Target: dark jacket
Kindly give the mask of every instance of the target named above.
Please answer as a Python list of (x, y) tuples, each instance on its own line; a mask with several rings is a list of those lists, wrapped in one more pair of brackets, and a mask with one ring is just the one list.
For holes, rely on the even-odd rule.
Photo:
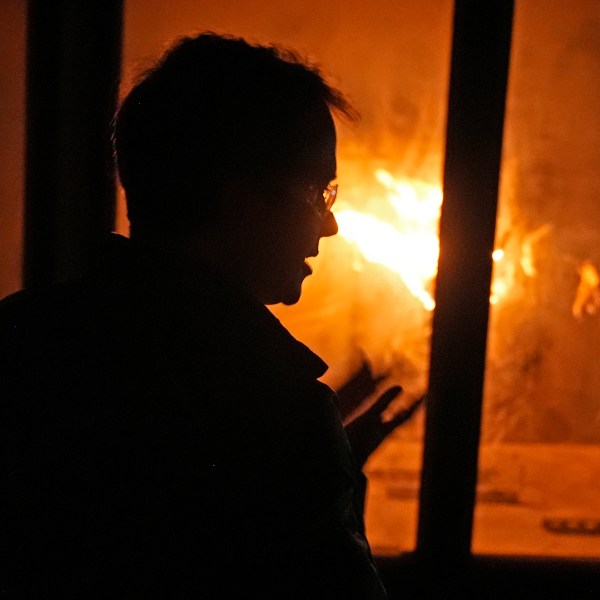
[(7, 598), (83, 597), (130, 598), (226, 598), (385, 598), (364, 533), (361, 498), (364, 480), (356, 468), (331, 389), (318, 380), (327, 368), (324, 362), (293, 337), (266, 308), (211, 271), (171, 264), (138, 255), (127, 240), (114, 236), (101, 267), (76, 281), (14, 294), (0, 302), (0, 385), (2, 441), (2, 491), (7, 501), (1, 517), (2, 586)]

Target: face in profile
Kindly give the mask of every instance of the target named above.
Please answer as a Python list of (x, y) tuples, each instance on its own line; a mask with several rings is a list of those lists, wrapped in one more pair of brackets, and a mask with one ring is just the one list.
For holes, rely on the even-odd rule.
[(265, 234), (268, 241), (264, 265), (266, 278), (264, 299), (265, 304), (282, 303), (288, 305), (296, 304), (300, 299), (303, 280), (313, 272), (309, 264), (310, 258), (317, 256), (321, 238), (336, 235), (338, 228), (333, 212), (326, 209), (324, 194), (328, 186), (336, 178), (336, 140), (334, 123), (329, 113), (327, 123), (315, 137), (310, 145), (311, 149), (300, 161), (302, 167), (296, 175), (291, 175), (278, 186), (278, 197), (274, 203)]

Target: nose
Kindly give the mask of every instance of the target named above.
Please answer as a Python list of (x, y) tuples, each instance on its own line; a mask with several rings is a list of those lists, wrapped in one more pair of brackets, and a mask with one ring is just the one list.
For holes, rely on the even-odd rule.
[(323, 216), (321, 224), (320, 237), (329, 237), (337, 234), (339, 229), (337, 221), (334, 215), (330, 210)]

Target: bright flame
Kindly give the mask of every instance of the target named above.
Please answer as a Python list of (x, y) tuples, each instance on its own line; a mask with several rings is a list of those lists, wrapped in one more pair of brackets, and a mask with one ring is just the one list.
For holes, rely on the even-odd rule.
[[(490, 298), (490, 303), (494, 305), (498, 304), (501, 298), (503, 298), (508, 292), (509, 286), (506, 280), (495, 275), (492, 282)], [(501, 248), (497, 248), (492, 253), (492, 259), (495, 263), (499, 263), (505, 258), (505, 251)]]
[(580, 281), (576, 292), (576, 296), (572, 308), (572, 313), (576, 318), (581, 319), (584, 314), (593, 315), (597, 313), (600, 306), (600, 277), (594, 265), (589, 261), (584, 261), (579, 268)]
[[(374, 178), (385, 187), (385, 200), (398, 217), (393, 224), (372, 214), (348, 208), (335, 213), (340, 235), (357, 247), (365, 260), (381, 265), (398, 274), (412, 295), (418, 298), (427, 311), (435, 309), (435, 302), (429, 290), (436, 275), (439, 255), (438, 227), (443, 197), (440, 188), (421, 181), (411, 180), (397, 180), (385, 169), (377, 169)], [(493, 280), (489, 303), (496, 304), (507, 295), (511, 286), (508, 280), (496, 275)], [(496, 248), (492, 255), (494, 262), (501, 263), (505, 255), (503, 248)], [(527, 257), (533, 262), (531, 251)], [(362, 266), (358, 264), (354, 267), (359, 270)], [(544, 234), (544, 229), (535, 238)]]
[(520, 264), (525, 274), (529, 277), (535, 277), (537, 274), (537, 269), (535, 264), (533, 248), (537, 242), (551, 232), (552, 228), (551, 224), (545, 224), (526, 235), (521, 247), (521, 255)]
[[(437, 272), (439, 253), (438, 228), (442, 202), (442, 192), (440, 188), (417, 180), (397, 179), (385, 169), (377, 169), (374, 174), (376, 179), (384, 188), (385, 206), (379, 201), (377, 214), (389, 213), (390, 207), (397, 218), (380, 218), (374, 214), (340, 206), (340, 210), (336, 212), (340, 235), (357, 247), (363, 260), (381, 265), (398, 274), (412, 295), (418, 299), (427, 311), (435, 309), (435, 301), (430, 291)], [(496, 305), (512, 291), (517, 275), (516, 270), (519, 265), (525, 277), (534, 278), (538, 275), (535, 246), (552, 232), (552, 225), (546, 224), (525, 234), (519, 248), (519, 261), (508, 260), (503, 248), (495, 248), (492, 255), (495, 266), (489, 298), (490, 304)], [(573, 315), (579, 320), (585, 315), (591, 316), (600, 312), (600, 276), (595, 266), (589, 261), (583, 261), (578, 270), (580, 280), (572, 307)], [(355, 269), (362, 269), (362, 263), (356, 262)]]
[(439, 188), (422, 182), (397, 181), (389, 172), (379, 168), (375, 173), (375, 177), (386, 189), (386, 200), (398, 216), (397, 224), (393, 225), (373, 215), (350, 209), (342, 210), (336, 213), (340, 235), (356, 245), (366, 260), (386, 267), (399, 275), (411, 293), (420, 300), (426, 310), (431, 311), (435, 306), (435, 302), (428, 289), (436, 274), (439, 252), (439, 243), (437, 232), (442, 199), (442, 193)]

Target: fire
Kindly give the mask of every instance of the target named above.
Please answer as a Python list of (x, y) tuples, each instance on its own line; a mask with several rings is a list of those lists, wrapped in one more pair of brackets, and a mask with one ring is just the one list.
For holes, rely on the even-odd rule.
[[(505, 296), (508, 292), (509, 286), (507, 280), (496, 276), (493, 278), (490, 299), (490, 303), (493, 305), (498, 304), (501, 298)], [(503, 248), (498, 248), (493, 251), (492, 256), (493, 263), (499, 263), (504, 259), (505, 255)]]
[(387, 170), (380, 169), (375, 172), (376, 179), (384, 188), (384, 198), (398, 218), (391, 223), (374, 215), (349, 208), (336, 212), (340, 235), (354, 244), (360, 251), (365, 260), (382, 265), (398, 274), (410, 292), (420, 300), (426, 310), (434, 310), (435, 302), (429, 290), (436, 275), (439, 252), (438, 225), (442, 201), (442, 193), (440, 188), (420, 181), (396, 180)]
[[(382, 188), (381, 194), (369, 199), (369, 207), (375, 206), (375, 210), (361, 211), (340, 202), (336, 215), (340, 235), (359, 250), (361, 258), (368, 262), (384, 266), (399, 276), (411, 294), (419, 300), (427, 311), (431, 311), (436, 307), (432, 292), (437, 271), (439, 252), (438, 228), (443, 197), (441, 187), (417, 180), (397, 179), (385, 169), (377, 169), (373, 175)], [(545, 225), (526, 235), (519, 247), (519, 259), (512, 260), (501, 246), (493, 250), (492, 257), (494, 268), (489, 300), (494, 306), (510, 294), (516, 280), (518, 266), (529, 279), (537, 276), (534, 246), (551, 232), (550, 225)], [(573, 310), (577, 317), (584, 313), (593, 314), (600, 308), (600, 295), (597, 272), (591, 266), (583, 266), (581, 270), (581, 285)]]
[(595, 315), (598, 311), (600, 307), (600, 276), (596, 268), (590, 261), (586, 260), (580, 266), (578, 270), (580, 279), (572, 309), (573, 316), (578, 319), (582, 318), (584, 314)]
[(549, 224), (545, 224), (533, 231), (526, 234), (521, 247), (521, 251), (520, 264), (523, 271), (528, 277), (535, 277), (537, 274), (537, 267), (535, 266), (534, 253), (534, 246), (543, 238), (549, 235), (552, 230), (552, 226)]

